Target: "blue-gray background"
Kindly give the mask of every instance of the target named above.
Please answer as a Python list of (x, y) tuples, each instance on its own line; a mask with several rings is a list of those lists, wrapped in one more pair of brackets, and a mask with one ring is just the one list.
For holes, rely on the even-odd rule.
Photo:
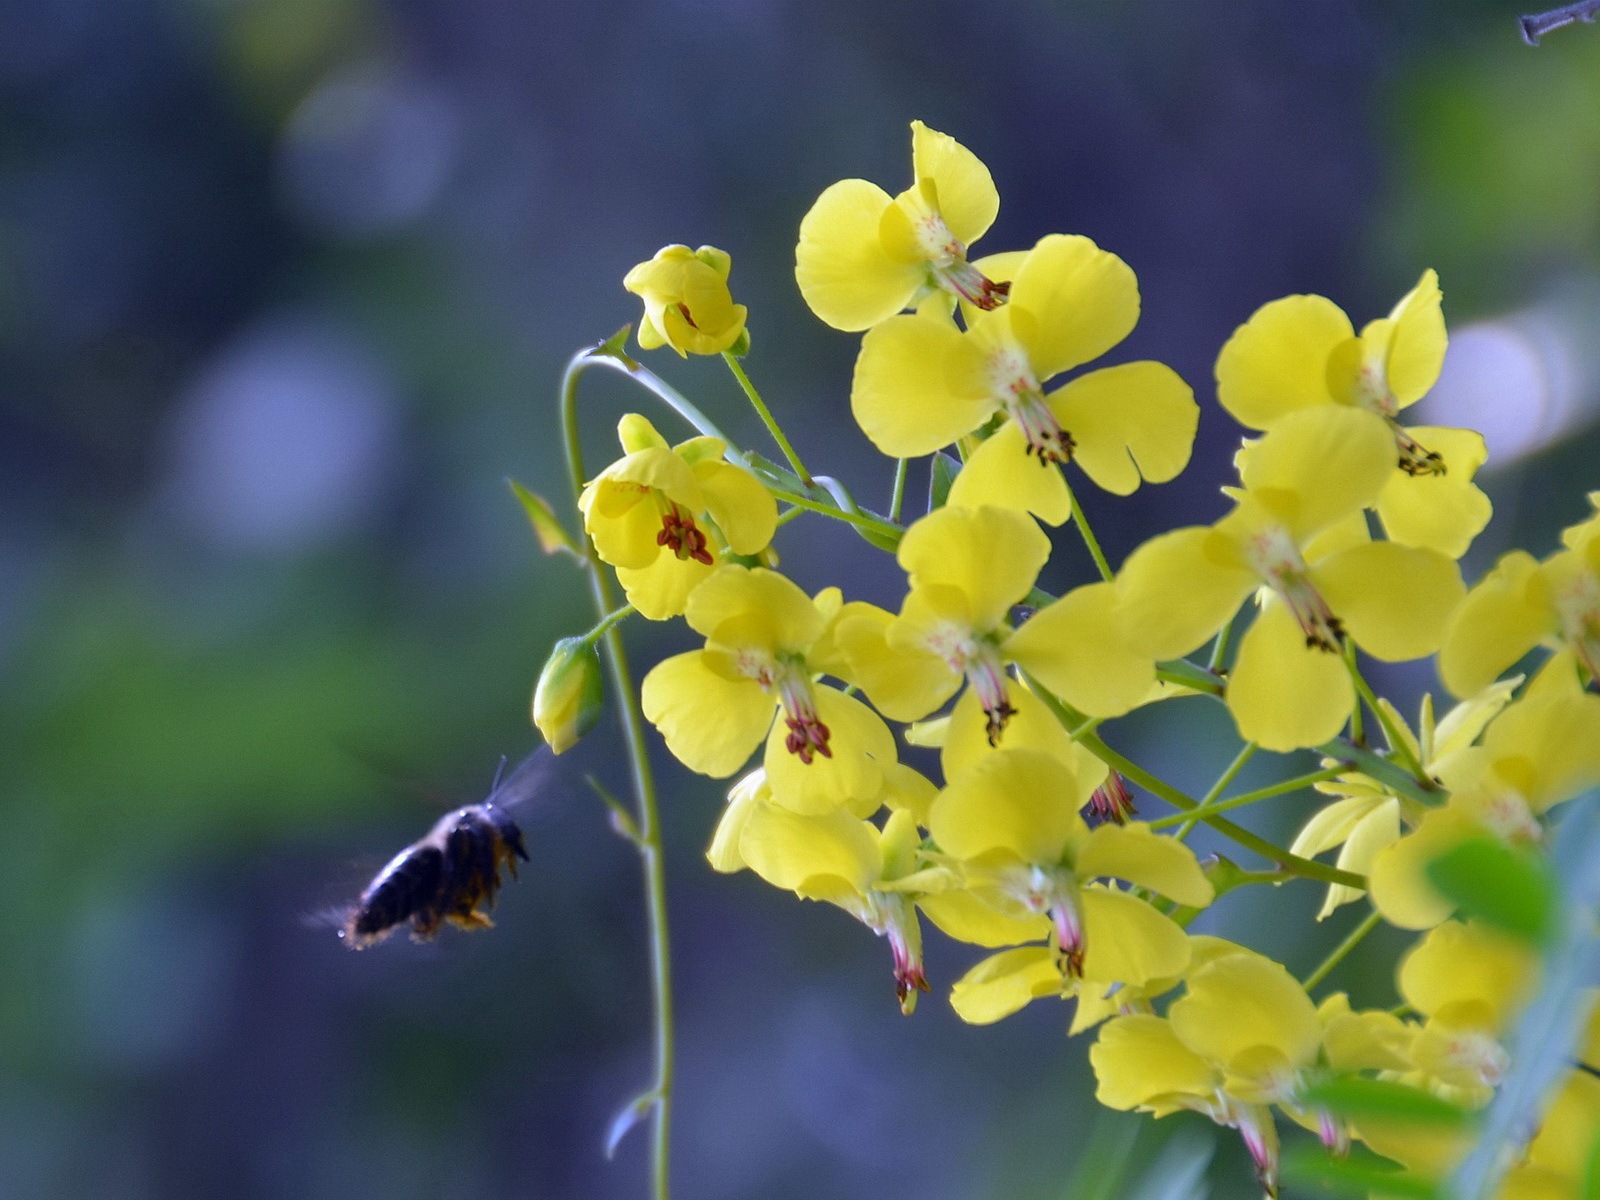
[[(1428, 264), (1440, 269), (1455, 342), (1431, 418), (1487, 426), (1502, 468), (1485, 479), (1503, 514), (1468, 566), (1518, 541), (1543, 554), (1594, 484), (1595, 323), (1600, 242), (1600, 32), (1579, 27), (1527, 49), (1506, 3), (1126, 0), (835, 3), (831, 0), (3, 0), (0, 4), (0, 957), (0, 1196), (51, 1198), (625, 1197), (644, 1194), (644, 1138), (606, 1164), (599, 1148), (610, 1115), (647, 1080), (649, 1002), (636, 863), (577, 780), (586, 768), (618, 780), (608, 735), (554, 780), (527, 824), (533, 862), (503, 900), (494, 933), (352, 955), (306, 917), (349, 898), (370, 871), (447, 807), (480, 795), (500, 754), (527, 750), (529, 689), (548, 646), (589, 619), (577, 572), (537, 554), (504, 476), (563, 500), (553, 395), (564, 358), (638, 316), (620, 276), (666, 242), (728, 249), (756, 345), (747, 364), (808, 461), (883, 504), (889, 475), (847, 418), (853, 339), (811, 319), (791, 282), (794, 230), (816, 193), (846, 175), (906, 186), (911, 117), (958, 136), (993, 169), (1003, 209), (980, 251), (1026, 246), (1046, 232), (1084, 232), (1127, 259), (1142, 279), (1144, 319), (1114, 358), (1161, 357), (1191, 380), (1205, 406), (1195, 464), (1181, 481), (1117, 504), (1088, 488), (1084, 501), (1114, 558), (1165, 525), (1217, 515), (1234, 426), (1213, 404), (1215, 350), (1257, 304), (1294, 290), (1330, 294), (1360, 321), (1384, 312)], [(681, 1037), (676, 1179), (684, 1197), (1056, 1197), (1127, 1193), (1090, 1148), (1118, 1161), (1137, 1122), (1102, 1121), (1063, 1005), (1039, 1006), (993, 1029), (962, 1028), (937, 992), (910, 1021), (893, 1004), (887, 948), (842, 915), (709, 870), (700, 855), (720, 808), (719, 786), (668, 768), (664, 777)], [(1356, 918), (1351, 909), (1308, 936), (1315, 888), (1224, 904), (1213, 920), (1306, 971)], [(795, 577), (893, 604), (898, 573), (848, 532), (799, 522), (779, 543)], [(1226, 717), (1202, 704), (1175, 725), (1112, 732), (1177, 783), (1202, 791), (1236, 748)], [(749, 444), (770, 451), (719, 363), (653, 362)], [(1391, 1004), (1394, 940), (1379, 936), (1332, 980), (1364, 1003)], [(631, 395), (607, 381), (586, 394), (595, 462)], [(1248, 1172), (1229, 1135), (1214, 1171), (1214, 1196), (1249, 1196)], [(682, 626), (629, 631), (642, 663), (691, 644)], [(929, 971), (942, 991), (976, 956), (932, 936)], [(1066, 536), (1046, 582), (1063, 587), (1090, 573), (1082, 549)], [(1302, 795), (1257, 818), (1286, 836), (1311, 802)], [(1382, 677), (1407, 703), (1431, 677), (1420, 667)]]

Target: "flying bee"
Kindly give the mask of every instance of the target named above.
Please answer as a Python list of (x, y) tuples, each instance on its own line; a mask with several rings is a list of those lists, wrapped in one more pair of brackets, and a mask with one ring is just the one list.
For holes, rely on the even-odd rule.
[(517, 859), (529, 861), (520, 829), (507, 811), (532, 796), (542, 783), (552, 755), (542, 746), (503, 779), (504, 761), (488, 796), (483, 802), (459, 808), (440, 818), (425, 836), (403, 849), (379, 872), (344, 915), (339, 935), (352, 949), (363, 949), (382, 941), (408, 920), (413, 941), (430, 941), (445, 922), (470, 930), (493, 925), (488, 913), (502, 884), (502, 867), (515, 879)]

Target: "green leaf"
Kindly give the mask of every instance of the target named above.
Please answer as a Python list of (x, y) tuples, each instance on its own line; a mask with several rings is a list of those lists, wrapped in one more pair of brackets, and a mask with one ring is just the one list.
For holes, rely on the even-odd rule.
[(1549, 944), (1559, 932), (1560, 914), (1559, 891), (1549, 867), (1531, 855), (1511, 848), (1495, 838), (1481, 837), (1461, 842), (1428, 864), (1427, 877), (1442, 894), (1459, 906), (1465, 916), (1483, 921), (1541, 947)]
[(1353, 1148), (1347, 1157), (1336, 1157), (1318, 1146), (1303, 1144), (1289, 1148), (1282, 1159), (1282, 1175), (1285, 1182), (1313, 1194), (1325, 1196), (1371, 1197), (1375, 1200), (1437, 1200), (1441, 1191), (1436, 1183), (1406, 1172), (1396, 1164), (1358, 1147)]
[(930, 485), (929, 512), (945, 506), (949, 492), (962, 466), (957, 459), (945, 452), (939, 451), (933, 457)]
[(532, 526), (543, 552), (548, 555), (565, 552), (581, 563), (583, 555), (546, 500), (537, 494), (530, 491), (514, 479), (508, 479), (507, 483), (522, 506)]
[(1396, 1121), (1434, 1126), (1458, 1126), (1470, 1120), (1471, 1114), (1450, 1102), (1425, 1091), (1396, 1082), (1353, 1076), (1346, 1076), (1326, 1080), (1303, 1090), (1301, 1100), (1307, 1106), (1325, 1110), (1339, 1116), (1359, 1121)]

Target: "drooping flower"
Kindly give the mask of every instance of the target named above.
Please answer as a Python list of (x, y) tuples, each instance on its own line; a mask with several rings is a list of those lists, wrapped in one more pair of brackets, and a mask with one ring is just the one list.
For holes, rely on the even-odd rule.
[[(1058, 696), (1087, 714), (1108, 717), (1127, 712), (1146, 696), (1155, 678), (1154, 661), (1128, 647), (1113, 619), (1114, 589), (1103, 583), (1080, 588), (1041, 609), (1015, 630), (1008, 621), (1010, 610), (1028, 595), (1049, 554), (1050, 542), (1027, 514), (988, 506), (969, 510), (946, 506), (917, 521), (904, 535), (897, 550), (911, 586), (897, 617), (868, 605), (855, 605), (840, 616), (835, 637), (849, 673), (878, 708), (894, 720), (915, 721), (942, 705), (965, 684), (981, 709), (988, 739), (997, 746), (1016, 708), (1017, 681), (1008, 674), (1012, 663), (1035, 676)], [(958, 704), (956, 718), (965, 721), (972, 706)]]
[[(1439, 654), (1440, 675), (1447, 688), (1459, 697), (1480, 691), (1540, 643), (1567, 649), (1592, 679), (1600, 680), (1600, 515), (1599, 511), (1563, 532), (1563, 549), (1539, 563), (1523, 550), (1510, 551), (1469, 592), (1449, 622)], [(1589, 495), (1591, 505), (1600, 511), (1600, 491)]]
[(913, 186), (893, 198), (876, 185), (861, 179), (842, 180), (826, 189), (803, 218), (796, 253), (796, 279), (804, 299), (821, 321), (850, 333), (868, 329), (939, 290), (986, 309), (1004, 303), (1007, 289), (987, 279), (967, 260), (967, 248), (991, 226), (998, 212), (999, 198), (988, 170), (970, 151), (948, 136), (914, 120), (912, 124)]
[(1431, 548), (1458, 559), (1491, 518), (1491, 503), (1471, 480), (1487, 456), (1483, 436), (1471, 430), (1401, 426), (1398, 413), (1424, 396), (1439, 377), (1447, 340), (1436, 273), (1429, 269), (1387, 317), (1367, 323), (1358, 336), (1345, 313), (1329, 300), (1317, 295), (1293, 295), (1266, 304), (1235, 332), (1223, 349), (1216, 364), (1219, 402), (1238, 420), (1251, 429), (1268, 430), (1289, 413), (1320, 405), (1346, 405), (1370, 411), (1384, 420), (1394, 439), (1397, 464), (1373, 502), (1389, 539), (1402, 544)]
[(625, 453), (585, 486), (578, 504), (599, 558), (613, 566), (630, 602), (647, 619), (662, 620), (682, 614), (689, 595), (729, 553), (752, 556), (767, 547), (776, 528), (775, 498), (750, 473), (723, 460), (725, 445), (716, 438), (697, 437), (671, 448), (645, 417), (628, 413), (619, 424), (619, 438)]
[(1262, 610), (1241, 640), (1225, 696), (1243, 737), (1269, 750), (1285, 751), (1317, 744), (1334, 736), (1350, 713), (1354, 692), (1340, 655), (1346, 637), (1373, 656), (1390, 662), (1422, 657), (1437, 648), (1445, 620), (1464, 592), (1456, 562), (1436, 551), (1369, 540), (1362, 514), (1392, 472), (1393, 440), (1382, 420), (1361, 409), (1328, 405), (1288, 414), (1240, 459), (1242, 489), (1230, 489), (1236, 507), (1214, 525), (1182, 528), (1151, 539), (1129, 557), (1117, 579), (1119, 613), (1129, 643), (1159, 660), (1188, 654), (1230, 622), (1248, 595), (1263, 588)]
[(646, 310), (638, 331), (639, 346), (647, 350), (668, 344), (684, 358), (689, 354), (711, 355), (735, 348), (743, 340), (747, 343), (746, 306), (734, 304), (727, 284), (732, 259), (723, 251), (707, 245), (695, 250), (676, 244), (662, 248), (653, 258), (632, 268), (624, 278), (624, 288), (642, 299)]
[(967, 507), (990, 504), (1029, 511), (1054, 526), (1071, 515), (1070, 493), (1057, 465), (1074, 460), (1102, 489), (1128, 495), (1143, 482), (1173, 479), (1187, 464), (1199, 416), (1191, 390), (1171, 369), (1157, 362), (1136, 362), (1085, 373), (1046, 394), (1048, 380), (1104, 354), (1128, 335), (1139, 317), (1139, 294), (1133, 273), (1122, 260), (1081, 236), (1052, 235), (1041, 240), (1019, 263), (1006, 307), (974, 314), (965, 332), (942, 314), (924, 312), (890, 318), (864, 337), (852, 387), (852, 411), (878, 450), (895, 458), (926, 455), (973, 433), (998, 413), (1006, 418), (997, 431), (972, 450), (950, 493), (950, 504)]
[(689, 625), (707, 639), (705, 648), (671, 657), (656, 665), (643, 680), (641, 698), (644, 715), (658, 728), (672, 753), (694, 772), (724, 778), (739, 770), (765, 738), (764, 766), (776, 801), (802, 812), (824, 812), (843, 805), (866, 803), (873, 812), (883, 792), (885, 769), (896, 761), (893, 737), (880, 718), (857, 699), (817, 682), (818, 667), (808, 656), (842, 601), (832, 589), (814, 601), (784, 576), (766, 569), (723, 566), (692, 592), (684, 615)]

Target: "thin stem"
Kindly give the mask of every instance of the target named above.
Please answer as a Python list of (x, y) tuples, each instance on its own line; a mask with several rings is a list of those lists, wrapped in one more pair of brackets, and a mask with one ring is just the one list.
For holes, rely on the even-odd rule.
[[(1358, 693), (1352, 705), (1349, 727), (1351, 741), (1357, 744), (1365, 744), (1365, 736), (1362, 698)], [(1344, 655), (1346, 666), (1353, 679), (1358, 672), (1355, 643), (1347, 639), (1344, 648)]]
[[(653, 1087), (652, 1192), (655, 1200), (669, 1200), (670, 1122), (674, 1069), (674, 1034), (664, 860), (656, 790), (649, 758), (643, 719), (619, 630), (614, 621), (603, 633), (614, 693), (617, 698), (637, 802), (636, 841), (642, 864), (649, 933), (652, 990), (654, 1007), (656, 1075)], [(561, 421), (569, 475), (575, 498), (585, 481), (576, 405), (577, 386), (585, 370), (592, 366), (607, 366), (640, 381), (677, 410), (700, 414), (684, 399), (682, 409), (668, 397), (678, 395), (662, 383), (659, 389), (640, 377), (655, 378), (636, 364), (631, 367), (612, 356), (583, 351), (570, 360), (561, 382)], [(596, 608), (603, 624), (616, 608), (609, 576), (588, 538), (582, 539)], [(715, 427), (686, 416), (690, 423), (716, 437)]]
[(1220, 629), (1213, 644), (1208, 663), (1208, 669), (1212, 672), (1219, 672), (1229, 649), (1235, 618), (1230, 618), (1228, 622)]
[(728, 366), (793, 470), (805, 485), (810, 486), (813, 478), (803, 465), (796, 452), (737, 359), (731, 352), (724, 351), (721, 356)]
[(1342, 762), (1346, 768), (1359, 771), (1389, 790), (1428, 805), (1438, 805), (1447, 793), (1441, 786), (1430, 778), (1419, 778), (1400, 764), (1366, 747), (1358, 746), (1344, 738), (1335, 738), (1315, 748), (1315, 753)]
[(1242, 807), (1281, 795), (1290, 793), (1339, 776), (1350, 769), (1343, 763), (1298, 776), (1278, 783), (1221, 800), (1214, 800), (1189, 813), (1171, 815), (1149, 822), (1150, 829), (1159, 829), (1200, 819), (1208, 815)]
[(1067, 484), (1067, 489), (1072, 517), (1104, 581), (1110, 582), (1113, 578), (1113, 573), (1098, 541), (1088, 523), (1073, 489)]
[(1420, 782), (1431, 783), (1430, 778), (1403, 735), (1397, 730), (1384, 707), (1380, 706), (1374, 692), (1358, 668), (1352, 652), (1346, 659), (1347, 666), (1353, 685), (1381, 725), (1391, 751), (1398, 755), (1406, 769)]
[(604, 615), (601, 619), (584, 637), (585, 641), (591, 643), (599, 640), (613, 628), (624, 620), (633, 615), (636, 611), (631, 603), (626, 603)]
[(1558, 29), (1578, 22), (1591, 23), (1596, 19), (1596, 13), (1600, 11), (1600, 0), (1584, 0), (1538, 14), (1519, 16), (1519, 25), (1525, 42), (1531, 46), (1537, 46), (1543, 36)]
[(900, 527), (860, 511), (851, 511), (837, 505), (828, 504), (794, 493), (773, 488), (769, 488), (777, 499), (801, 509), (830, 517), (885, 536), (897, 538), (905, 532)]
[(1225, 686), (1221, 678), (1212, 671), (1184, 659), (1164, 660), (1156, 664), (1158, 679), (1196, 692), (1218, 697), (1223, 695)]
[(1201, 819), (1194, 814), (1214, 811), (1213, 805), (1225, 790), (1254, 756), (1258, 749), (1254, 742), (1246, 742), (1234, 759), (1218, 778), (1213, 785), (1201, 799), (1199, 808), (1190, 813), (1176, 836), (1177, 840), (1182, 841)]
[(888, 515), (891, 521), (898, 523), (901, 519), (901, 512), (906, 488), (909, 465), (909, 460), (905, 458), (897, 459), (890, 510)]
[(1325, 979), (1360, 943), (1382, 920), (1380, 912), (1374, 910), (1325, 958), (1323, 962), (1302, 981), (1302, 986), (1308, 993)]

